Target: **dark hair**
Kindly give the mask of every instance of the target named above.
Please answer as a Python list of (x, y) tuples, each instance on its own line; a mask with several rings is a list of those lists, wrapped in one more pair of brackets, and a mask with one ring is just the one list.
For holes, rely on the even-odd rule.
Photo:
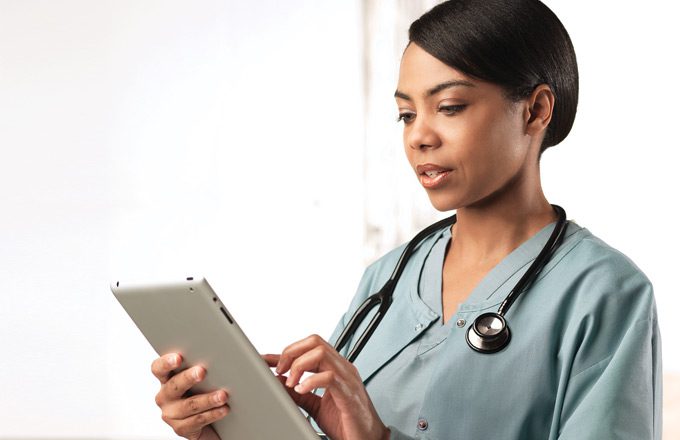
[(562, 141), (569, 133), (574, 121), (578, 99), (578, 71), (575, 53), (568, 33), (554, 13), (539, 0), (450, 0), (436, 6), (411, 24), (408, 39), (439, 60), (469, 76), (499, 85), (504, 88), (509, 99), (517, 101), (530, 96), (537, 85), (548, 84), (555, 96), (555, 105), (552, 117), (542, 144), (541, 151)]

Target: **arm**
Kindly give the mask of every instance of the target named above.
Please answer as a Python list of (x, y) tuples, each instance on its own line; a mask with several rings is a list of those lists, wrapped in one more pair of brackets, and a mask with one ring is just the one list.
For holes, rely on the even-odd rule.
[(612, 355), (581, 371), (577, 372), (570, 378), (563, 406), (559, 440), (606, 438), (626, 440), (661, 439), (661, 380), (659, 332), (656, 323), (648, 320), (636, 321), (628, 330), (620, 344)]
[(647, 281), (642, 285), (638, 283), (626, 293), (623, 287), (613, 300), (607, 297), (595, 308), (593, 313), (582, 325), (582, 339), (568, 378), (559, 417), (559, 440), (602, 438), (628, 440), (661, 439), (661, 397), (662, 382), (660, 338), (651, 286)]

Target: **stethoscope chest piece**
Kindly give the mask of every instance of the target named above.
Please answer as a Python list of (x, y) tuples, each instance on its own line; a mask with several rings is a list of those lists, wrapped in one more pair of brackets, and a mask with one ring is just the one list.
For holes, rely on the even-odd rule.
[[(562, 241), (568, 225), (565, 211), (557, 205), (551, 205), (559, 218), (549, 238), (533, 262), (500, 305), (497, 312), (485, 313), (476, 318), (465, 334), (466, 341), (473, 350), (479, 353), (496, 353), (507, 346), (511, 338), (510, 330), (504, 317), (518, 296), (529, 289)], [(415, 236), (404, 249), (389, 279), (381, 289), (364, 300), (354, 313), (336, 341), (335, 347), (339, 352), (350, 340), (374, 307), (378, 306), (378, 310), (374, 315), (347, 356), (350, 362), (354, 361), (386, 313), (391, 303), (395, 287), (409, 260), (421, 242), (444, 227), (449, 227), (456, 222), (456, 214), (429, 226)], [(466, 325), (461, 321), (461, 326)]]
[(504, 317), (497, 313), (493, 312), (489, 312), (478, 316), (466, 332), (466, 340), (469, 346), (474, 350), (481, 353), (494, 353), (503, 349), (510, 342), (510, 330)]

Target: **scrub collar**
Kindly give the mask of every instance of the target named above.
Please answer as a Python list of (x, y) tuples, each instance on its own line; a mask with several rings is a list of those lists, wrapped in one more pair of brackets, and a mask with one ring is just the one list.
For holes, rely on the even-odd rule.
[[(515, 249), (489, 271), (469, 295), (465, 302), (459, 306), (458, 312), (475, 312), (498, 306), (508, 294), (506, 285), (514, 285), (524, 272), (537, 256), (548, 239), (555, 225), (554, 221), (543, 228)], [(412, 301), (422, 303), (414, 306), (419, 309), (423, 305), (440, 317), (442, 310), (441, 294), (442, 290), (442, 275), (445, 252), (446, 248), (452, 237), (451, 227), (446, 227), (435, 235), (423, 250), (427, 252), (414, 290), (416, 294), (411, 296)], [(584, 229), (573, 222), (569, 221), (563, 243), (556, 252), (552, 259), (564, 248), (568, 240), (575, 233)], [(544, 268), (545, 272), (552, 267), (551, 262)]]

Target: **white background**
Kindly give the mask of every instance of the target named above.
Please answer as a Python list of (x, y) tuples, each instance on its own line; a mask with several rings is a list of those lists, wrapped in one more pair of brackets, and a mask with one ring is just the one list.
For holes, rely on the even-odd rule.
[[(0, 425), (0, 437), (73, 437), (156, 438), (170, 435), (152, 401), (157, 387), (148, 370), (154, 353), (109, 292), (110, 281), (207, 276), (260, 351), (276, 351), (311, 332), (328, 335), (353, 294), (366, 262), (364, 215), (366, 207), (365, 133), (361, 1), (189, 1), (167, 0), (70, 1), (0, 0)], [(572, 218), (632, 258), (655, 284), (663, 338), (665, 370), (680, 373), (680, 354), (672, 311), (680, 308), (677, 292), (678, 207), (678, 70), (674, 60), (680, 34), (666, 2), (581, 2), (554, 0), (547, 3), (565, 23), (576, 48), (582, 81), (577, 121), (568, 140), (543, 156), (544, 186), (549, 199), (564, 206)], [(399, 136), (395, 110), (385, 116), (385, 136)], [(417, 185), (402, 161), (401, 166), (399, 186)], [(415, 203), (427, 202), (422, 190)]]

